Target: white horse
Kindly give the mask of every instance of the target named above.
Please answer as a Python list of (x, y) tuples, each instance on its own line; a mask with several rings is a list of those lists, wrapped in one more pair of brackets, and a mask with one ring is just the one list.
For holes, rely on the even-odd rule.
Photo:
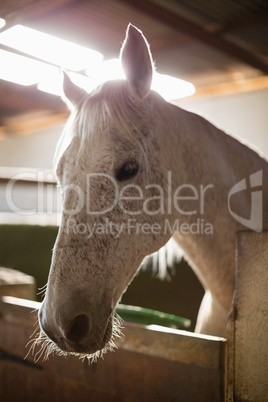
[(48, 353), (55, 345), (63, 353), (77, 353), (81, 355), (97, 356), (112, 347), (114, 337), (119, 333), (114, 315), (117, 304), (145, 257), (164, 246), (171, 236), (179, 243), (205, 290), (205, 295), (200, 308), (196, 328), (197, 332), (225, 336), (228, 314), (231, 308), (235, 279), (235, 239), (237, 231), (248, 229), (259, 231), (268, 227), (267, 200), (264, 183), (268, 176), (268, 165), (265, 159), (252, 150), (221, 131), (201, 117), (183, 110), (167, 102), (158, 94), (150, 90), (153, 72), (153, 63), (148, 44), (141, 31), (129, 25), (121, 53), (121, 62), (127, 80), (108, 81), (89, 94), (77, 87), (65, 75), (64, 82), (64, 93), (73, 109), (69, 123), (66, 127), (58, 154), (57, 174), (63, 193), (63, 209), (62, 222), (54, 249), (46, 294), (39, 313), (41, 336), (51, 343)]

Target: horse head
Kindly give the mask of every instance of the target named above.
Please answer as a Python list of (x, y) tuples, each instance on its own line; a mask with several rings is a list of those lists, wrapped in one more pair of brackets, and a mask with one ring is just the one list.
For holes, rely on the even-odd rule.
[(161, 145), (154, 134), (155, 122), (153, 115), (153, 100), (164, 102), (158, 95), (150, 90), (153, 72), (153, 63), (147, 42), (140, 31), (130, 24), (121, 52), (121, 62), (127, 80), (108, 81), (89, 94), (77, 87), (65, 76), (63, 86), (65, 96), (72, 107), (72, 113), (57, 154), (57, 174), (62, 192), (63, 206), (62, 221), (54, 249), (45, 298), (39, 311), (39, 321), (42, 332), (56, 344), (59, 349), (65, 352), (91, 355), (111, 346), (114, 338), (118, 333), (114, 317), (116, 305), (137, 271), (145, 256), (157, 250), (166, 243), (171, 234), (163, 234), (161, 225), (167, 217), (167, 210), (164, 198), (163, 180), (165, 169), (160, 150)]

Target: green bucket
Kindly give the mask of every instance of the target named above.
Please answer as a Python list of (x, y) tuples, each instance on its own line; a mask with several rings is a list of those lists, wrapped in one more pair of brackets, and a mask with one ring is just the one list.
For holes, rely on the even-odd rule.
[(147, 325), (158, 325), (166, 327), (177, 329), (185, 329), (189, 328), (191, 324), (191, 320), (183, 317), (154, 310), (137, 306), (126, 305), (124, 304), (119, 304), (116, 309), (116, 311), (123, 320), (129, 322), (133, 322), (138, 324)]

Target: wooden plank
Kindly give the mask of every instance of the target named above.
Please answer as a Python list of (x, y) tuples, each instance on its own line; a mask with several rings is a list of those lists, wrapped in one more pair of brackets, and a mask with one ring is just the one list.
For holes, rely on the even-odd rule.
[(6, 295), (9, 296), (34, 300), (36, 299), (36, 286), (35, 279), (31, 276), (10, 268), (0, 267), (0, 296)]
[[(206, 335), (195, 334), (190, 332), (165, 328), (155, 325), (151, 325), (146, 331), (143, 326), (135, 325), (128, 323), (124, 331), (124, 336), (117, 341), (117, 345), (122, 348), (128, 350), (146, 354), (152, 356), (156, 356), (168, 359), (174, 361), (178, 361), (187, 364), (210, 369), (216, 369), (219, 367), (220, 355), (222, 351), (219, 347), (219, 342), (225, 343), (225, 339)], [(195, 353), (188, 353), (194, 348)]]
[(32, 183), (32, 184), (36, 185), (37, 183), (48, 184), (48, 185), (52, 184), (57, 185), (57, 179), (55, 174), (53, 170), (47, 169), (30, 168), (30, 167), (26, 169), (23, 167), (0, 166), (0, 183), (7, 183), (11, 180), (15, 180), (16, 182), (20, 182), (26, 184)]
[[(36, 314), (30, 313), (32, 310), (31, 303), (24, 306), (22, 300), (19, 307), (16, 299), (4, 298), (0, 304), (1, 317), (0, 322), (0, 374), (4, 379), (0, 384), (0, 399), (31, 401), (35, 394), (39, 402), (48, 401), (56, 401), (67, 402), (75, 400), (84, 401), (90, 400), (99, 401), (156, 401), (160, 400), (171, 401), (204, 400), (222, 401), (224, 393), (224, 371), (225, 339), (200, 337), (180, 331), (167, 331), (163, 329), (155, 328), (151, 330), (146, 327), (125, 323), (124, 335), (118, 343), (118, 349), (113, 353), (108, 353), (96, 363), (89, 365), (87, 361), (83, 362), (73, 355), (66, 358), (55, 356), (51, 356), (48, 361), (39, 361), (35, 364), (31, 355), (24, 360), (27, 351), (25, 347), (32, 332)], [(16, 387), (14, 387), (14, 378), (16, 378)]]

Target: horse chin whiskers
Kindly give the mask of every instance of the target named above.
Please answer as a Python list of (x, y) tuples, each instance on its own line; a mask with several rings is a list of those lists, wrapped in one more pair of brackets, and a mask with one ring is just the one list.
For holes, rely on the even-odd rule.
[(104, 354), (108, 352), (113, 352), (117, 347), (115, 343), (116, 338), (119, 338), (123, 335), (122, 330), (122, 320), (115, 312), (115, 315), (109, 319), (103, 339), (99, 342), (95, 342), (101, 345), (100, 349), (92, 353), (87, 353), (82, 351), (83, 347), (81, 347), (81, 352), (68, 344), (65, 339), (59, 339), (59, 346), (53, 341), (40, 329), (37, 337), (38, 328), (36, 327), (31, 337), (35, 337), (29, 341), (26, 347), (29, 347), (25, 360), (31, 353), (34, 357), (34, 362), (38, 362), (40, 360), (44, 361), (48, 360), (50, 355), (56, 355), (66, 357), (73, 355), (79, 357), (83, 362), (86, 358), (89, 364), (95, 362), (100, 358), (103, 358)]

